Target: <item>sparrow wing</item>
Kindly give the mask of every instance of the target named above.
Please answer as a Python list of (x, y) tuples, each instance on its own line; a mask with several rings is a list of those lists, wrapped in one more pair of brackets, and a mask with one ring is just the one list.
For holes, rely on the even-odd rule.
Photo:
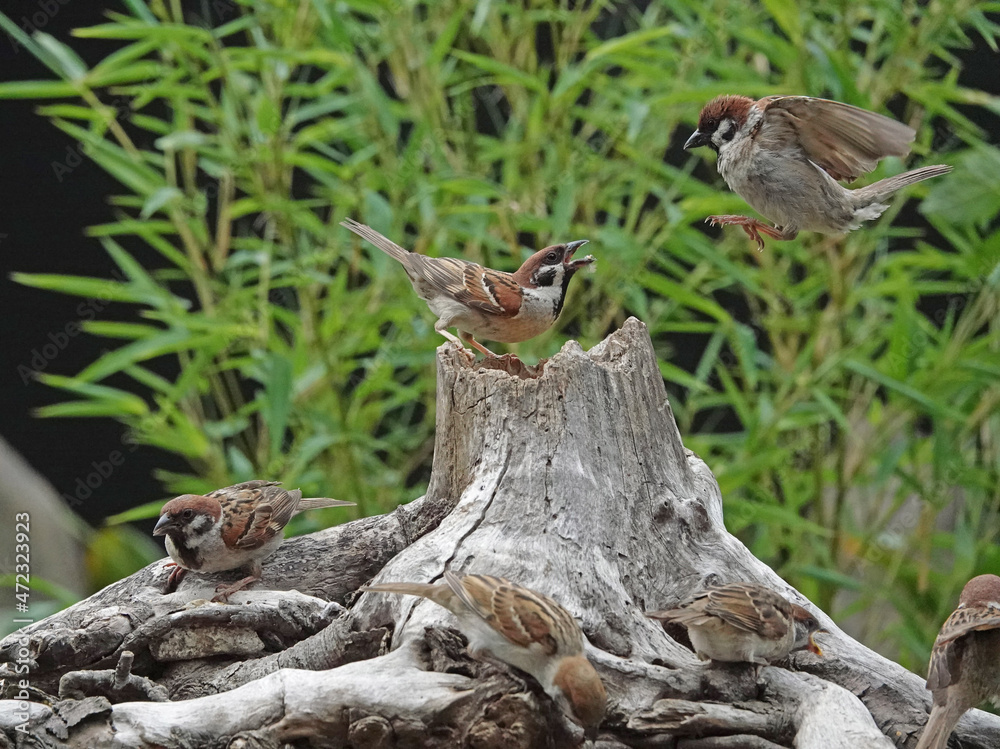
[(280, 486), (280, 482), (265, 480), (253, 480), (215, 490), (205, 496), (213, 497), (221, 500), (230, 497), (250, 497), (254, 496), (256, 492), (266, 487)]
[(347, 218), (341, 225), (368, 241), (401, 263), (413, 283), (427, 286), (437, 294), (444, 294), (465, 305), (499, 316), (513, 316), (519, 311), (521, 292), (520, 286), (511, 274), (487, 269), (478, 264), (455, 258), (433, 258), (408, 251), (370, 227)]
[(410, 257), (409, 271), (417, 276), (440, 294), (444, 294), (467, 306), (495, 315), (506, 317), (515, 315), (519, 310), (522, 290), (512, 274), (488, 269), (476, 263), (455, 258), (432, 258), (413, 253)]
[(225, 543), (232, 548), (247, 550), (260, 548), (282, 531), (294, 513), (302, 496), (299, 490), (288, 492), (281, 487), (279, 482), (254, 481), (218, 490), (208, 495), (219, 499), (224, 513), (222, 533)]
[(965, 637), (973, 632), (1000, 629), (1000, 609), (989, 606), (972, 606), (957, 608), (942, 626), (933, 646), (928, 670), (927, 689), (934, 690), (944, 688), (959, 680), (961, 673), (961, 659)]
[(709, 589), (706, 593), (705, 613), (713, 615), (735, 627), (746, 631), (755, 633), (764, 638), (777, 640), (785, 636), (793, 621), (792, 606), (786, 599), (768, 588), (759, 585), (737, 583)]
[(765, 112), (759, 138), (786, 143), (790, 129), (810, 160), (817, 164), (836, 180), (853, 181), (862, 174), (872, 171), (880, 160), (890, 155), (904, 156), (910, 151), (909, 144), (914, 140), (915, 131), (908, 126), (882, 115), (836, 101), (802, 96), (774, 96), (761, 99), (758, 104)]
[(501, 578), (482, 575), (468, 575), (461, 578), (448, 570), (444, 575), (449, 586), (463, 602), (509, 641), (524, 648), (538, 648), (547, 655), (562, 654), (582, 653), (582, 633), (572, 616), (561, 606), (547, 597)]

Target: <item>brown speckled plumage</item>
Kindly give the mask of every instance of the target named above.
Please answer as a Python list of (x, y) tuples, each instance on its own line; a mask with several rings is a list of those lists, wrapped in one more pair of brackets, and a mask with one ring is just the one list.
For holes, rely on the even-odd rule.
[(927, 687), (933, 694), (933, 707), (916, 749), (944, 749), (951, 733), (961, 716), (968, 710), (987, 700), (997, 703), (1000, 698), (1000, 577), (988, 574), (974, 577), (964, 587), (958, 606), (942, 626), (933, 646), (928, 670)]
[(205, 495), (183, 495), (165, 503), (153, 534), (165, 536), (166, 547), (177, 567), (171, 574), (167, 587), (168, 591), (175, 588), (186, 570), (212, 572), (246, 568), (249, 574), (239, 583), (226, 589), (221, 599), (261, 577), (260, 561), (275, 551), (282, 541), (283, 529), (294, 514), (307, 509), (350, 505), (354, 504), (325, 498), (303, 499), (299, 490), (284, 490), (278, 481), (253, 480), (213, 491)]
[(477, 574), (460, 576), (445, 570), (443, 584), (403, 583), (383, 583), (362, 589), (369, 591), (398, 593), (426, 598), (451, 611), (469, 640), (470, 649), (487, 651), (497, 658), (533, 676), (553, 699), (578, 720), (593, 739), (605, 712), (606, 692), (596, 671), (584, 654), (584, 637), (579, 625), (568, 611), (552, 599), (503, 578)]
[(530, 256), (514, 274), (495, 270), (462, 259), (445, 257), (435, 258), (408, 251), (366, 225), (347, 219), (341, 225), (368, 241), (399, 262), (406, 272), (416, 292), (439, 318), (434, 330), (461, 347), (461, 341), (447, 330), (452, 327), (458, 328), (460, 338), (489, 357), (495, 355), (475, 339), (480, 338), (503, 342), (526, 341), (550, 328), (558, 318), (570, 280), (578, 270), (594, 261), (592, 255), (573, 261), (574, 250), (585, 244), (585, 240), (547, 247)]

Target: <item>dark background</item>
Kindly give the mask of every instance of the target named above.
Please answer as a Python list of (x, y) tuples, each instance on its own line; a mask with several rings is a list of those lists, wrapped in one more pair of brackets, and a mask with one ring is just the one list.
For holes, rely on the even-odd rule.
[[(113, 265), (97, 241), (84, 237), (84, 227), (112, 220), (113, 212), (106, 199), (117, 191), (118, 184), (86, 158), (80, 158), (75, 143), (35, 113), (38, 102), (0, 100), (0, 132), (4, 133), (0, 156), (0, 251), (3, 358), (0, 364), (0, 433), (66, 497), (80, 497), (80, 480), (103, 469), (100, 486), (75, 507), (92, 524), (110, 513), (166, 497), (152, 474), (155, 468), (179, 468), (176, 458), (153, 449), (123, 444), (123, 427), (108, 419), (39, 419), (31, 412), (37, 407), (67, 399), (68, 395), (26, 378), (26, 372), (44, 367), (43, 371), (72, 376), (94, 361), (108, 342), (87, 335), (67, 336), (66, 325), (95, 315), (99, 319), (132, 319), (132, 309), (96, 301), (97, 309), (80, 307), (86, 300), (28, 288), (10, 281), (11, 271), (111, 276)], [(96, 4), (87, 0), (35, 0), (28, 2), (4, 0), (2, 10), (20, 24), (25, 22), (70, 44), (91, 66), (116, 48), (116, 43), (71, 38), (70, 29), (100, 23), (105, 8), (119, 9), (117, 3)], [(1000, 77), (995, 54), (978, 40), (979, 45), (960, 55), (965, 65), (962, 84), (1000, 94)], [(51, 79), (52, 73), (0, 32), (0, 80)], [(967, 112), (988, 132), (987, 140), (996, 143), (1000, 120), (979, 109)], [(911, 202), (901, 222), (920, 222)], [(947, 133), (940, 133), (942, 144), (949, 140)]]

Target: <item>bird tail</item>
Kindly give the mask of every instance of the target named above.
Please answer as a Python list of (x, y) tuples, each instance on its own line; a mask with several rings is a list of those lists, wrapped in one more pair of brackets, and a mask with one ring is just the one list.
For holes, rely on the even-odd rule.
[(319, 509), (331, 507), (350, 506), (355, 506), (355, 502), (345, 501), (327, 498), (304, 498), (300, 500), (296, 509), (296, 514), (308, 510), (315, 509)]
[(369, 241), (384, 252), (405, 265), (406, 259), (411, 253), (407, 250), (398, 245), (370, 227), (348, 218), (341, 222), (341, 226), (343, 226), (359, 236)]
[(456, 601), (454, 594), (447, 585), (417, 583), (393, 582), (360, 587), (360, 591), (394, 593), (424, 597), (436, 603), (449, 610), (454, 610)]
[(946, 703), (939, 705), (934, 705), (916, 749), (946, 749), (948, 739), (952, 731), (965, 710), (953, 704)]
[(858, 205), (866, 205), (879, 202), (901, 189), (909, 185), (928, 179), (946, 174), (952, 170), (952, 166), (944, 165), (933, 165), (912, 170), (882, 180), (854, 191), (852, 193)]
[(690, 617), (691, 612), (681, 608), (668, 610), (652, 611), (643, 612), (646, 617), (654, 620), (678, 623), (685, 623), (685, 620)]

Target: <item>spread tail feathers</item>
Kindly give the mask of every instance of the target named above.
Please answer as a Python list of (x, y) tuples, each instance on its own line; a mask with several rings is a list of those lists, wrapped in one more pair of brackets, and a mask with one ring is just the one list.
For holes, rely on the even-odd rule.
[(934, 165), (911, 170), (895, 176), (884, 179), (872, 184), (853, 191), (858, 206), (865, 205), (875, 202), (880, 202), (895, 192), (909, 185), (928, 179), (945, 174), (952, 171), (952, 167), (947, 165)]

